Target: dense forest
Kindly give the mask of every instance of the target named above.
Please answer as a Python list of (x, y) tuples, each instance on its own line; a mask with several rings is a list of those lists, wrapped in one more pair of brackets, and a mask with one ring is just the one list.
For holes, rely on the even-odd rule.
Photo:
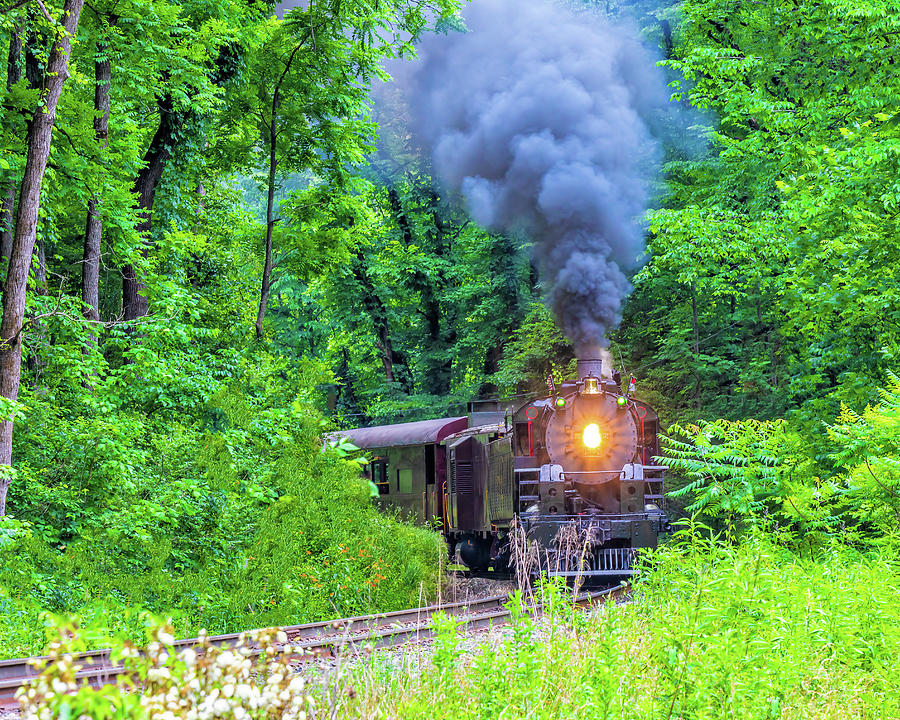
[[(328, 429), (463, 414), (469, 399), (522, 396), (574, 371), (574, 346), (547, 305), (547, 281), (529, 235), (479, 224), (461, 194), (442, 181), (389, 75), (404, 76), (428, 36), (466, 32), (455, 0), (325, 0), (277, 4), (260, 0), (6, 0), (0, 16), (0, 48), (8, 53), (0, 109), (0, 277), (3, 281), (0, 374), (0, 657), (36, 653), (55, 614), (76, 614), (98, 643), (114, 632), (139, 636), (148, 616), (170, 616), (181, 635), (203, 627), (219, 632), (406, 606), (435, 593), (444, 548), (440, 535), (375, 511), (351, 454), (320, 442)], [(787, 533), (784, 545), (812, 555), (838, 541), (848, 553), (880, 552), (894, 563), (900, 506), (900, 353), (899, 114), (900, 6), (891, 0), (634, 0), (568, 1), (565, 8), (633, 29), (672, 95), (653, 129), (659, 171), (648, 175), (649, 210), (632, 220), (647, 248), (628, 273), (621, 323), (607, 330), (613, 359), (671, 427), (666, 449), (674, 480), (673, 514), (695, 514), (715, 531)]]

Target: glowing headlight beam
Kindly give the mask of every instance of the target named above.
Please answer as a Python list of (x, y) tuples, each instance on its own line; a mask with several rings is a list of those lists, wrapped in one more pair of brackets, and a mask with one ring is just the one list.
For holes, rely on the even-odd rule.
[(600, 446), (602, 440), (598, 424), (592, 423), (585, 427), (583, 434), (583, 440), (584, 444), (587, 448), (594, 449)]

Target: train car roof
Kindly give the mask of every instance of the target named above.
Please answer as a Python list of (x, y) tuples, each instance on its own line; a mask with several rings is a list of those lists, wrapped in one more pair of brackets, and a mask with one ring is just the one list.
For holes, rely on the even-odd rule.
[(326, 437), (330, 439), (345, 438), (360, 448), (378, 448), (421, 445), (438, 443), (448, 436), (467, 428), (469, 419), (465, 416), (370, 427), (347, 430), (331, 433)]

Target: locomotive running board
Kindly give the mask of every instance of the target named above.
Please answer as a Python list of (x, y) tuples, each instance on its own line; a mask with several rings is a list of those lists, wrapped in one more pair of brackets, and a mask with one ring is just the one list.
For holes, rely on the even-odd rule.
[(551, 571), (545, 573), (549, 577), (573, 577), (630, 576), (634, 574), (634, 569), (630, 569), (607, 570), (585, 570), (580, 572), (574, 571)]

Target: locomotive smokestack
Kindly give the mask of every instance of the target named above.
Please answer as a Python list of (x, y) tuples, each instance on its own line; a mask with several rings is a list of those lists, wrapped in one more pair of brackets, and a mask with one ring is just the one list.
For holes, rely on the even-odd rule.
[(611, 353), (603, 347), (593, 347), (582, 351), (579, 355), (577, 361), (577, 379), (582, 380), (587, 377), (603, 378), (607, 378), (611, 377), (613, 369), (613, 361)]
[(587, 358), (583, 359), (579, 358), (577, 361), (577, 373), (579, 381), (589, 377), (602, 378), (603, 362), (599, 356), (595, 358)]
[(472, 217), (487, 229), (528, 236), (533, 242), (549, 304), (586, 370), (601, 378), (600, 358), (593, 349), (607, 344), (606, 332), (621, 321), (621, 303), (631, 287), (627, 276), (644, 255), (643, 233), (636, 221), (646, 209), (649, 182), (659, 162), (659, 147), (654, 137), (656, 118), (664, 117), (668, 94), (662, 73), (655, 67), (656, 58), (641, 46), (636, 29), (586, 12), (576, 12), (547, 0), (480, 0), (465, 6), (467, 31), (428, 35), (417, 48), (420, 62), (393, 68), (396, 85), (404, 90), (417, 138), (430, 151), (434, 170), (447, 190), (464, 195)]

